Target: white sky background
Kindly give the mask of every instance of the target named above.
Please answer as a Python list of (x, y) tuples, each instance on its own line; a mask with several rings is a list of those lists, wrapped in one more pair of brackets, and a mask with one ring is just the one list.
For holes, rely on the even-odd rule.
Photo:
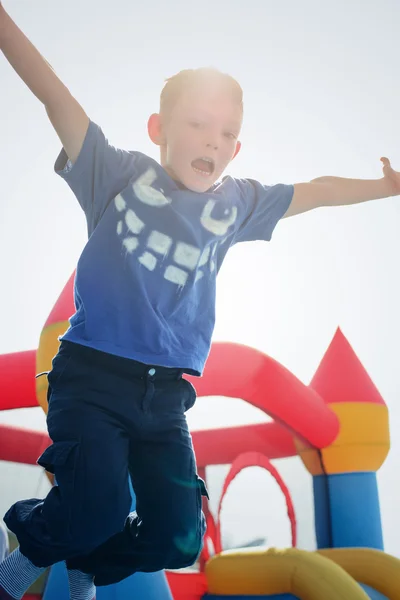
[[(231, 175), (258, 179), (265, 183), (293, 183), (324, 175), (366, 178), (381, 177), (380, 155), (387, 155), (400, 170), (400, 86), (398, 80), (400, 5), (396, 0), (301, 0), (228, 0), (131, 2), (127, 0), (99, 1), (5, 0), (6, 7), (89, 113), (102, 127), (112, 144), (158, 156), (147, 137), (146, 124), (149, 114), (157, 110), (159, 93), (165, 78), (184, 68), (213, 65), (236, 76), (244, 88), (245, 110), (242, 152), (228, 170)], [(339, 324), (387, 402), (391, 411), (392, 451), (379, 475), (386, 550), (400, 556), (399, 473), (400, 466), (398, 361), (400, 329), (398, 276), (400, 197), (351, 207), (322, 209), (281, 222), (271, 244), (253, 243), (234, 247), (220, 273), (215, 339), (233, 340), (259, 348), (284, 364), (304, 382), (308, 383)], [(73, 268), (86, 240), (85, 219), (69, 188), (53, 174), (52, 166), (60, 145), (41, 107), (4, 61), (0, 59), (0, 202), (1, 310), (0, 353), (36, 348), (42, 326)], [(273, 483), (253, 470), (241, 476), (243, 484), (228, 494), (225, 518), (237, 540), (265, 534), (274, 544), (285, 545), (289, 540), (284, 505)], [(277, 464), (294, 493), (303, 547), (312, 547), (310, 480), (294, 459)], [(188, 417), (193, 428), (220, 426), (261, 418), (236, 402), (200, 401)], [(39, 484), (36, 467), (16, 467), (0, 465), (0, 510), (22, 495), (36, 495), (46, 486)], [(0, 415), (0, 421), (43, 428), (44, 422), (40, 409)], [(220, 485), (221, 473), (215, 476), (215, 489)]]

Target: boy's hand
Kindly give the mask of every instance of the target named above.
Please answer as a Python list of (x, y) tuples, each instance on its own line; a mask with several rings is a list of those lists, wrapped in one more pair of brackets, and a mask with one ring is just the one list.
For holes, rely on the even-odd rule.
[(360, 203), (366, 201), (400, 195), (400, 172), (393, 170), (388, 158), (382, 156), (383, 170), (383, 178), (376, 180), (349, 179), (345, 178), (326, 176), (317, 178), (307, 183), (299, 183), (294, 185), (294, 195), (290, 206), (284, 217), (288, 217), (308, 211), (323, 206), (341, 206)]
[(389, 189), (391, 193), (389, 194), (394, 196), (400, 194), (400, 172), (394, 170), (391, 166), (390, 161), (387, 157), (383, 157), (380, 159), (383, 164), (383, 171), (384, 177), (388, 183)]

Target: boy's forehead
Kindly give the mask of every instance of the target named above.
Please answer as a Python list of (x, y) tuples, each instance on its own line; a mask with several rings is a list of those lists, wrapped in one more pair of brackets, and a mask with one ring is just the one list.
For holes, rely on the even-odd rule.
[(200, 115), (209, 116), (220, 114), (224, 115), (226, 120), (236, 122), (240, 126), (242, 119), (242, 107), (237, 101), (232, 93), (226, 86), (210, 86), (198, 85), (184, 91), (180, 97), (180, 109), (189, 112), (195, 112)]

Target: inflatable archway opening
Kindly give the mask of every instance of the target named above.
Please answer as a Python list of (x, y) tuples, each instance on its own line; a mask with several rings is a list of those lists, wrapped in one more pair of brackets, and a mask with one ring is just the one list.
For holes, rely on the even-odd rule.
[(229, 487), (235, 478), (244, 470), (251, 467), (259, 467), (266, 470), (273, 478), (278, 485), (284, 497), (286, 504), (288, 517), (290, 522), (291, 532), (291, 541), (293, 548), (297, 544), (297, 526), (295, 512), (293, 502), (288, 488), (278, 471), (266, 456), (256, 452), (249, 452), (240, 455), (234, 460), (224, 481), (217, 512), (216, 524), (212, 517), (207, 521), (210, 527), (207, 531), (206, 540), (203, 551), (203, 556), (206, 562), (210, 558), (210, 554), (207, 544), (207, 537), (210, 538), (216, 554), (222, 553), (221, 518), (221, 513), (224, 501)]

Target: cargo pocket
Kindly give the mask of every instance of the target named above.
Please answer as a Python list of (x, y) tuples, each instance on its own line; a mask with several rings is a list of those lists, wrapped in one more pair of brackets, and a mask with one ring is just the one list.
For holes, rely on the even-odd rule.
[(43, 502), (42, 515), (51, 538), (60, 543), (70, 540), (72, 536), (74, 516), (75, 491), (77, 474), (77, 466), (79, 454), (79, 441), (63, 441), (53, 443), (53, 445), (46, 449), (37, 462), (41, 466), (47, 471), (55, 475), (56, 484), (51, 490)]
[(194, 405), (196, 401), (197, 397), (197, 395), (196, 391), (194, 387), (188, 380), (183, 378), (182, 381), (184, 383), (186, 390), (185, 389), (184, 408), (185, 412), (186, 412), (191, 409)]
[(209, 498), (205, 483), (196, 473), (194, 481), (192, 479), (192, 488), (196, 493), (196, 509), (195, 520), (190, 522), (191, 526), (186, 535), (178, 546), (180, 551), (177, 558), (173, 563), (169, 563), (167, 568), (172, 569), (180, 569), (192, 566), (198, 559), (202, 551), (204, 537), (206, 530), (206, 523), (204, 514), (202, 510), (202, 500), (203, 496)]
[(200, 504), (201, 505), (202, 496), (203, 497), (207, 497), (205, 498), (209, 499), (209, 496), (208, 491), (206, 487), (206, 485), (203, 479), (197, 475), (197, 482), (199, 494)]

